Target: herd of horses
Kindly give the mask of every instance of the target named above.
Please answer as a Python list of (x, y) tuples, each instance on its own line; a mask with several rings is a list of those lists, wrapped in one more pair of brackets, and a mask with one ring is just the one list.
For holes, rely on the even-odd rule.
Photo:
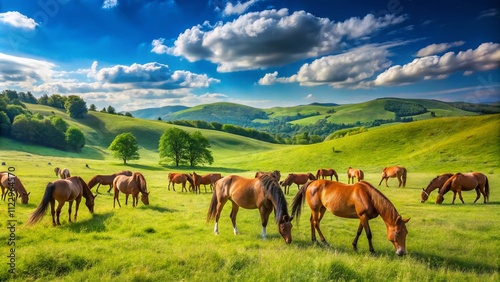
[[(259, 210), (262, 224), (262, 238), (266, 239), (266, 229), (270, 214), (274, 211), (275, 219), (279, 232), (287, 244), (292, 243), (292, 221), (294, 217), (299, 220), (304, 202), (307, 201), (311, 211), (311, 240), (316, 242), (316, 230), (322, 243), (328, 245), (320, 229), (320, 222), (327, 210), (334, 215), (345, 218), (358, 218), (360, 222), (352, 246), (356, 250), (359, 237), (364, 229), (368, 240), (370, 253), (375, 253), (372, 243), (372, 237), (369, 220), (380, 215), (387, 227), (387, 238), (394, 246), (397, 256), (406, 254), (407, 219), (403, 219), (389, 199), (371, 184), (365, 181), (363, 171), (349, 167), (347, 172), (348, 184), (338, 182), (338, 174), (332, 169), (319, 169), (315, 176), (311, 173), (301, 174), (290, 173), (284, 180), (280, 181), (281, 175), (279, 171), (265, 172), (257, 172), (254, 178), (247, 178), (236, 175), (231, 175), (223, 177), (219, 174), (210, 174), (204, 175), (180, 173), (169, 173), (167, 189), (175, 191), (175, 184), (182, 184), (182, 190), (187, 192), (186, 183), (190, 182), (190, 190), (200, 193), (200, 185), (210, 185), (212, 194), (207, 215), (207, 221), (215, 220), (214, 234), (219, 234), (218, 224), (223, 207), (229, 200), (232, 204), (230, 215), (234, 234), (238, 234), (236, 219), (239, 208)], [(100, 185), (109, 185), (114, 191), (113, 208), (117, 202), (120, 207), (119, 192), (125, 193), (127, 205), (129, 195), (132, 195), (132, 207), (137, 206), (140, 193), (142, 203), (149, 206), (149, 194), (144, 176), (140, 172), (122, 171), (109, 175), (96, 175), (87, 184), (80, 176), (70, 176), (69, 170), (56, 168), (55, 173), (60, 178), (47, 185), (41, 202), (27, 221), (27, 226), (40, 222), (50, 203), (53, 225), (60, 225), (60, 215), (63, 205), (68, 202), (69, 223), (71, 221), (72, 203), (76, 202), (74, 220), (76, 220), (79, 206), (82, 197), (86, 199), (85, 203), (90, 213), (94, 213), (95, 196), (91, 190), (97, 184), (96, 193)], [(439, 189), (436, 203), (441, 205), (447, 192), (454, 191), (452, 205), (458, 192), (460, 200), (464, 203), (461, 192), (475, 190), (477, 194), (474, 204), (483, 195), (485, 205), (489, 199), (489, 187), (488, 178), (481, 172), (468, 173), (442, 174), (433, 179), (421, 193), (421, 203), (425, 202), (433, 190)], [(8, 189), (14, 185), (16, 197), (20, 196), (23, 204), (28, 204), (28, 194), (20, 179), (8, 172), (0, 172), (0, 184), (4, 201)], [(406, 187), (407, 171), (403, 166), (384, 167), (379, 185), (391, 178), (397, 178), (400, 186)], [(290, 215), (285, 197), (289, 192), (289, 187), (295, 183), (299, 189), (292, 202)], [(55, 200), (59, 204), (55, 210)], [(330, 175), (330, 180), (324, 179)]]

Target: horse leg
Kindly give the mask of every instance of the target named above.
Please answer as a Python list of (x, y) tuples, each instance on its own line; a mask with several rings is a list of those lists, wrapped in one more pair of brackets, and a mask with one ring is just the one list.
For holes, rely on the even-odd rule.
[(477, 188), (475, 189), (477, 196), (474, 202), (473, 201), (474, 205), (476, 202), (480, 197), (482, 191), (480, 192), (479, 188)]
[(51, 208), (51, 212), (52, 218), (53, 226), (56, 226), (55, 215), (55, 200), (53, 199), (51, 200), (50, 201)]
[(352, 244), (354, 251), (357, 251), (357, 243), (359, 238), (361, 234), (363, 229), (363, 226), (360, 221), (356, 235), (352, 243)]
[(115, 203), (118, 202), (120, 208), (121, 206), (121, 205), (119, 201), (119, 190), (115, 187), (114, 199), (113, 208), (115, 208)]
[(214, 232), (217, 236), (219, 234), (218, 227), (218, 220), (219, 222), (221, 212), (227, 200), (228, 199), (222, 199), (218, 198), (218, 203), (216, 209), (215, 221)]
[(128, 198), (130, 194), (126, 194), (128, 193), (124, 194), (126, 195), (126, 205), (128, 205)]
[(75, 208), (74, 221), (78, 220), (77, 219), (77, 215), (79, 207), (81, 200), (81, 198), (78, 199), (78, 198), (74, 201), (76, 201)]
[(238, 212), (239, 208), (239, 206), (233, 202), (232, 203), (232, 210), (230, 214), (230, 217), (233, 227), (234, 234), (236, 235), (238, 234), (238, 230), (236, 224), (236, 216)]
[(453, 197), (452, 204), (454, 204), (454, 200), (455, 202), (457, 192), (455, 191), (453, 191), (454, 195)]
[(368, 240), (370, 253), (371, 252), (374, 256), (375, 252), (372, 242), (372, 233), (369, 224), (369, 219), (365, 216), (363, 216), (359, 219), (361, 219), (361, 223), (365, 230), (366, 235)]
[(311, 225), (313, 234), (312, 239), (313, 242), (317, 241), (314, 233), (314, 229), (316, 229), (320, 238), (322, 243), (328, 246), (330, 246), (329, 245), (326, 240), (320, 229), (320, 222), (324, 215), (326, 211), (326, 207), (322, 207), (319, 212), (312, 212), (311, 217)]
[(383, 180), (384, 180), (383, 176), (382, 179), (380, 181), (378, 186), (380, 186)]
[(58, 206), (56, 210), (56, 223), (57, 225), (61, 225), (60, 220), (60, 216), (62, 208), (63, 207), (65, 202), (64, 201), (62, 202), (58, 202)]
[(400, 175), (397, 176), (397, 177), (399, 184), (398, 188), (400, 188), (402, 184), (402, 180)]
[(268, 209), (264, 206), (263, 206), (259, 209), (260, 211), (261, 218), (262, 224), (262, 239), (265, 240), (267, 235), (266, 229), (269, 217), (272, 210), (273, 209)]
[(390, 187), (388, 185), (388, 179), (390, 178), (386, 177), (385, 179), (386, 187)]
[(98, 193), (98, 190), (100, 186), (100, 183), (98, 183), (98, 186), (96, 188), (96, 193)]
[(465, 203), (462, 196), (461, 191), (462, 193), (461, 189), (458, 189), (458, 194), (460, 199), (463, 204), (465, 204)]
[(69, 201), (68, 213), (69, 215), (68, 221), (71, 223), (72, 222), (71, 218), (71, 214), (72, 210), (73, 201)]
[(112, 189), (113, 188), (111, 184), (109, 185), (110, 187), (107, 192), (108, 192), (109, 194)]

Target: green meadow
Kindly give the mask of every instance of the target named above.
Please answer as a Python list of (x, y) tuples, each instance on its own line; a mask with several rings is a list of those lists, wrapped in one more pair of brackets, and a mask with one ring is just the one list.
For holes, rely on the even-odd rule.
[[(498, 188), (500, 181), (500, 115), (438, 118), (371, 128), (365, 132), (312, 145), (296, 146), (271, 144), (212, 130), (199, 130), (210, 140), (215, 161), (211, 166), (191, 167), (175, 167), (158, 161), (158, 139), (170, 125), (160, 121), (145, 120), (91, 112), (82, 120), (71, 120), (64, 112), (38, 105), (28, 105), (31, 111), (49, 115), (53, 111), (84, 132), (88, 143), (80, 154), (35, 146), (0, 137), (0, 162), (7, 163), (0, 170), (12, 168), (30, 193), (29, 205), (16, 204), (15, 213), (15, 276), (9, 272), (10, 255), (7, 201), (0, 206), (0, 235), (4, 242), (1, 250), (0, 281), (236, 281), (499, 281), (500, 250), (498, 224), (500, 216), (500, 194)], [(267, 228), (268, 240), (262, 240), (260, 217), (258, 210), (239, 210), (237, 221), (240, 234), (234, 236), (229, 216), (231, 205), (226, 203), (219, 224), (220, 236), (213, 233), (214, 222), (207, 223), (206, 219), (211, 193), (202, 187), (202, 194), (182, 193), (178, 184), (175, 192), (167, 189), (167, 173), (184, 172), (236, 174), (252, 178), (257, 170), (280, 170), (283, 178), (289, 173), (315, 172), (319, 168), (335, 168), (342, 183), (347, 181), (346, 169), (350, 166), (364, 170), (365, 178), (389, 198), (403, 217), (408, 218), (407, 255), (399, 258), (387, 238), (385, 225), (379, 217), (370, 221), (376, 255), (371, 256), (365, 233), (360, 236), (357, 253), (350, 247), (360, 221), (325, 215), (320, 226), (331, 247), (311, 243), (308, 205), (305, 206), (300, 222), (293, 221), (293, 243), (286, 245), (271, 218)], [(47, 183), (56, 179), (53, 169), (57, 166), (67, 168), (87, 181), (96, 174), (109, 174), (125, 169), (141, 172), (145, 175), (150, 193), (150, 205), (125, 206), (124, 194), (120, 195), (121, 208), (113, 208), (113, 195), (107, 193), (108, 186), (100, 186), (93, 215), (81, 204), (76, 222), (68, 223), (67, 203), (61, 213), (61, 226), (52, 227), (50, 212), (36, 225), (27, 227), (24, 223), (40, 202)], [(432, 178), (441, 173), (479, 171), (488, 175), (491, 193), (490, 202), (485, 205), (482, 198), (474, 205), (475, 192), (463, 192), (466, 205), (457, 200), (451, 205), (452, 193), (446, 194), (443, 205), (434, 204), (437, 193), (433, 191), (427, 203), (420, 203), (420, 194)], [(113, 158), (107, 148), (116, 135), (130, 130), (139, 140), (141, 158), (123, 166), (121, 160)], [(408, 179), (406, 188), (397, 188), (397, 179), (390, 178), (388, 187), (378, 186), (382, 169), (390, 165), (400, 165), (408, 168)], [(286, 197), (289, 205), (298, 189), (294, 184)], [(189, 132), (197, 129), (182, 128)]]

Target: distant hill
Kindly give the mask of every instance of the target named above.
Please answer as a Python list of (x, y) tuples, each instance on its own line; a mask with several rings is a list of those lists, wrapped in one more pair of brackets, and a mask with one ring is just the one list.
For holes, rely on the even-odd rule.
[(173, 113), (184, 110), (189, 109), (189, 107), (185, 106), (178, 105), (174, 106), (167, 106), (156, 108), (150, 108), (131, 111), (130, 112), (134, 117), (146, 119), (156, 119), (161, 118), (162, 120), (164, 119), (168, 119), (168, 116), (172, 114)]

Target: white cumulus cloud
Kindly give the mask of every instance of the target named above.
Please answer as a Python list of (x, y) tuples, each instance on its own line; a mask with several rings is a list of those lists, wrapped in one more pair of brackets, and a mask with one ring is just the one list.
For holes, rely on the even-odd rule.
[(102, 7), (104, 9), (110, 9), (116, 7), (118, 4), (118, 0), (104, 0)]
[(234, 15), (234, 14), (238, 15), (242, 14), (248, 10), (248, 8), (258, 2), (260, 0), (252, 0), (242, 3), (239, 1), (234, 5), (230, 2), (227, 3), (224, 9), (223, 14), (226, 15)]
[(13, 27), (18, 28), (29, 30), (34, 30), (38, 24), (32, 19), (16, 11), (8, 11), (10, 12), (0, 13), (0, 22), (4, 24), (9, 25)]
[(427, 46), (419, 50), (416, 55), (418, 57), (422, 57), (434, 55), (445, 52), (451, 48), (463, 45), (466, 42), (462, 41), (458, 41), (450, 43), (432, 44)]

